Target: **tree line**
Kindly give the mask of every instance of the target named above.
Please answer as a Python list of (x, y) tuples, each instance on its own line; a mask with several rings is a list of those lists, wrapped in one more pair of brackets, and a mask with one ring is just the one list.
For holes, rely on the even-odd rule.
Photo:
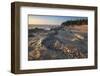
[(77, 20), (70, 20), (66, 21), (61, 24), (63, 26), (68, 26), (77, 25), (81, 26), (82, 25), (87, 25), (88, 24), (88, 20), (86, 19), (79, 19)]

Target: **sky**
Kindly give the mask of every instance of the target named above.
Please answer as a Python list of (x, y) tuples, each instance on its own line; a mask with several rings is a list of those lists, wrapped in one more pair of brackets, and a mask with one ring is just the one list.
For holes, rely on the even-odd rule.
[(29, 15), (28, 17), (29, 21), (28, 19), (28, 24), (35, 24), (40, 25), (38, 24), (43, 25), (60, 25), (61, 23), (66, 21), (69, 20), (83, 19), (86, 19), (88, 17), (81, 17), (67, 16), (57, 16), (43, 15)]

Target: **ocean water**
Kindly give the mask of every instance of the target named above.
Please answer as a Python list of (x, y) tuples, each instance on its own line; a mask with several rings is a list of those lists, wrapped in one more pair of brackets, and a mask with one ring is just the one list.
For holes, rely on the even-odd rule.
[(39, 28), (47, 30), (50, 30), (52, 28), (59, 27), (61, 25), (29, 25), (28, 28), (29, 29)]

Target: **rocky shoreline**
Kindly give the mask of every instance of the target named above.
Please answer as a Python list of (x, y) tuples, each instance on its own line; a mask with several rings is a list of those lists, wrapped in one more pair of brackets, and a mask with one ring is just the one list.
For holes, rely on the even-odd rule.
[(88, 49), (87, 41), (88, 43), (87, 36), (87, 32), (76, 31), (78, 30), (76, 29), (74, 29), (74, 32), (72, 28), (67, 27), (63, 26), (65, 27), (60, 26), (62, 27), (54, 28), (52, 29), (47, 31), (42, 29), (33, 29), (29, 30), (28, 46), (28, 51), (29, 49), (28, 56), (28, 60), (43, 60), (58, 59), (75, 59), (86, 58), (88, 57), (87, 53), (88, 55), (87, 47)]

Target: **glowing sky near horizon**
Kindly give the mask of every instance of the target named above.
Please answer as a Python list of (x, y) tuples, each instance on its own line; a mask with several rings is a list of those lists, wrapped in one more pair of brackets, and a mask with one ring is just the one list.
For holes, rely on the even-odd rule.
[(67, 16), (55, 16), (41, 15), (29, 15), (28, 18), (29, 19), (28, 22), (29, 26), (31, 24), (35, 25), (34, 24), (40, 25), (38, 24), (43, 25), (59, 25), (63, 22), (67, 21), (68, 20), (72, 20), (83, 19), (87, 19), (87, 17), (81, 17)]

